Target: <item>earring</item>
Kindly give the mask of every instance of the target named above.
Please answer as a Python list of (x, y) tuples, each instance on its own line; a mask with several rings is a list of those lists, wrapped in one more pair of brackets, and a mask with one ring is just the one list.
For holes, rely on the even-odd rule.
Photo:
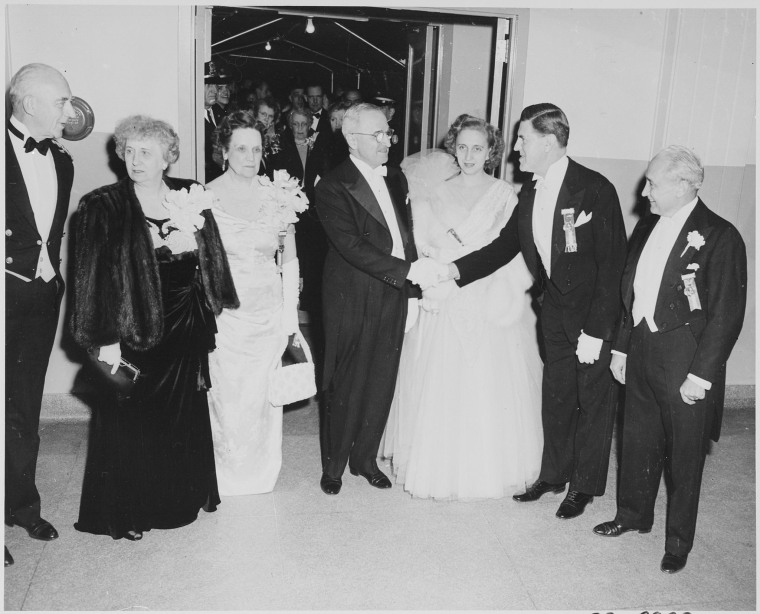
[(223, 162), (222, 167), (223, 172), (226, 171), (227, 163), (227, 157), (223, 158)]

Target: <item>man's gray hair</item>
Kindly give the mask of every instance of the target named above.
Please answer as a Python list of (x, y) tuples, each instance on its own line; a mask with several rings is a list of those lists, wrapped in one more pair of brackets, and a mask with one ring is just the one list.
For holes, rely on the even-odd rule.
[(19, 69), (12, 78), (10, 83), (9, 92), (10, 101), (13, 109), (19, 109), (25, 96), (31, 93), (35, 84), (54, 74), (64, 78), (56, 69), (46, 64), (40, 63), (30, 63)]
[(345, 138), (349, 134), (355, 132), (358, 128), (360, 123), (361, 115), (371, 111), (377, 111), (385, 116), (381, 108), (375, 105), (368, 103), (359, 103), (348, 108), (344, 115), (341, 130)]
[(668, 161), (667, 171), (670, 176), (676, 179), (685, 181), (691, 185), (695, 190), (699, 190), (702, 186), (704, 175), (704, 169), (698, 156), (690, 149), (684, 146), (678, 145), (670, 145), (659, 152), (655, 157), (664, 159)]

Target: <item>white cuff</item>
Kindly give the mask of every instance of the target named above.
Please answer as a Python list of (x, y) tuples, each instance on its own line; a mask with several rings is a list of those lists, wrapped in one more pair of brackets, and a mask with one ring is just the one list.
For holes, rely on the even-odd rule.
[(710, 390), (712, 386), (712, 383), (696, 376), (688, 372), (687, 377), (688, 379), (697, 384), (706, 390)]

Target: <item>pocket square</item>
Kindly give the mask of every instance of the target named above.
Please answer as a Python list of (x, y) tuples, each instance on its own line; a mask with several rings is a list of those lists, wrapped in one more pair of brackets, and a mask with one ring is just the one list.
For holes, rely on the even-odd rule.
[(592, 216), (592, 213), (587, 213), (584, 211), (582, 211), (574, 223), (574, 227), (578, 227), (582, 225), (591, 220)]

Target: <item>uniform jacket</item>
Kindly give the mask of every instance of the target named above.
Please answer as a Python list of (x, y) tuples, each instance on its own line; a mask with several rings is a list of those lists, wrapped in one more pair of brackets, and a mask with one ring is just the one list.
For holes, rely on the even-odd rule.
[[(163, 325), (162, 295), (157, 261), (147, 223), (134, 191), (134, 185), (128, 177), (116, 183), (94, 190), (81, 199), (76, 217), (74, 301), (70, 326), (75, 339), (83, 348), (98, 347), (120, 342), (136, 350), (145, 350), (153, 347), (162, 337)], [(223, 308), (236, 308), (239, 304), (226, 256), (213, 215), (208, 209), (202, 213), (206, 220), (201, 230), (195, 232), (202, 281), (207, 301), (217, 316)], [(165, 177), (164, 181), (171, 190), (189, 188), (195, 181)]]
[[(6, 204), (5, 208), (6, 226), (5, 235), (6, 269), (30, 280), (34, 279), (42, 245), (42, 238), (36, 224), (28, 193), (17, 157), (10, 140), (15, 137), (10, 136), (6, 127)], [(52, 154), (55, 165), (57, 180), (57, 199), (52, 224), (48, 234), (47, 247), (50, 260), (58, 278), (62, 281), (60, 274), (60, 251), (65, 221), (67, 217), (74, 172), (71, 156), (54, 139), (48, 152)]]
[[(746, 250), (743, 240), (734, 226), (708, 209), (700, 199), (685, 223), (667, 260), (659, 290), (654, 315), (655, 323), (661, 334), (682, 326), (688, 326), (696, 342), (693, 359), (689, 372), (713, 384), (707, 401), (714, 403), (717, 414), (712, 435), (716, 442), (719, 436), (724, 395), (726, 362), (741, 330), (746, 306), (747, 276)], [(621, 284), (623, 309), (612, 348), (626, 354), (633, 326), (632, 307), (634, 298), (633, 287), (637, 265), (644, 246), (658, 220), (658, 215), (651, 214), (640, 220), (631, 237), (629, 252)], [(700, 307), (691, 310), (682, 275), (694, 273)], [(689, 246), (689, 233), (698, 233), (704, 240), (702, 247)]]

